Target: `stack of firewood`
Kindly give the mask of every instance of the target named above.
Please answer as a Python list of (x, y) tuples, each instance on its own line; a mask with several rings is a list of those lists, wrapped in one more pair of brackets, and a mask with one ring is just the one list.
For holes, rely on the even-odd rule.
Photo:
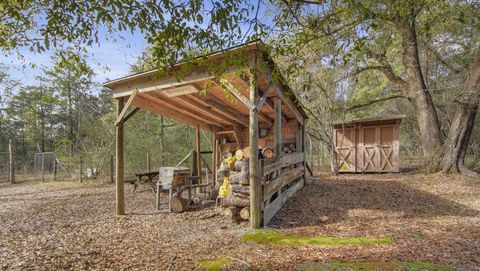
[[(225, 208), (225, 214), (230, 217), (232, 221), (237, 222), (241, 219), (248, 220), (250, 215), (250, 209), (249, 211), (250, 201), (249, 170), (249, 157), (250, 159), (249, 147), (243, 149), (239, 149), (235, 151), (234, 155), (228, 155), (226, 159), (222, 163), (218, 171), (218, 180), (222, 181), (225, 177), (229, 177), (230, 183), (230, 192), (223, 202)], [(259, 149), (259, 157), (269, 159), (274, 157), (274, 151), (270, 148)], [(220, 182), (218, 186), (222, 185)]]
[(290, 144), (288, 145), (283, 147), (282, 151), (284, 152), (282, 153), (292, 153), (296, 151), (296, 148), (294, 144)]

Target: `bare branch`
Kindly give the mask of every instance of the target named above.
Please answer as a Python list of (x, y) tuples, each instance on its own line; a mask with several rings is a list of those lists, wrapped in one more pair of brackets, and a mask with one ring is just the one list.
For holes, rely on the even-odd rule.
[(397, 93), (393, 94), (378, 97), (378, 98), (371, 100), (370, 101), (354, 105), (348, 107), (338, 108), (334, 110), (351, 110), (360, 108), (364, 107), (377, 103), (393, 99), (402, 98), (406, 98), (403, 94)]

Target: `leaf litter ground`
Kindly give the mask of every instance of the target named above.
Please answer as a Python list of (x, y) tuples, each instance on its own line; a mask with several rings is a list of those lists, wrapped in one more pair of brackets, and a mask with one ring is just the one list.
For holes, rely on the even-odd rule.
[(367, 243), (356, 245), (303, 245), (294, 239), (294, 246), (240, 240), (250, 233), (247, 222), (233, 224), (217, 209), (210, 207), (177, 214), (155, 210), (155, 195), (145, 186), (133, 193), (131, 186), (126, 186), (126, 216), (115, 216), (114, 186), (97, 181), (77, 182), (26, 182), (12, 185), (0, 183), (0, 268), (7, 270), (203, 270), (201, 263), (223, 259), (228, 259), (220, 266), (227, 270), (300, 270), (302, 266), (321, 266), (323, 271), (328, 266), (368, 266), (378, 262), (376, 270), (388, 270), (387, 266), (401, 266), (392, 263), (430, 263), (462, 270), (480, 270), (480, 180), (472, 180), (457, 176), (399, 174), (385, 175), (339, 175), (322, 174), (312, 179), (306, 188), (299, 191), (274, 218), (268, 227), (281, 236), (295, 236), (305, 240), (318, 240), (319, 235), (330, 240), (374, 240), (388, 237), (392, 242)]

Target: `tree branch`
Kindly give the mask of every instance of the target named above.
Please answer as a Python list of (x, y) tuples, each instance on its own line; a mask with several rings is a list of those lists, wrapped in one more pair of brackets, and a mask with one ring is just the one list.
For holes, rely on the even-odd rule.
[(339, 108), (334, 109), (336, 110), (351, 110), (360, 108), (364, 107), (377, 103), (393, 99), (402, 98), (406, 98), (403, 94), (397, 93), (393, 94), (378, 97), (378, 98), (363, 103), (357, 104), (347, 107)]

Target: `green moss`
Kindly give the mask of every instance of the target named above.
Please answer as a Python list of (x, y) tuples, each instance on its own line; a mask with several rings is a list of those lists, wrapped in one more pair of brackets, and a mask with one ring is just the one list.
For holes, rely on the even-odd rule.
[(393, 243), (392, 238), (388, 237), (379, 238), (365, 237), (335, 237), (315, 236), (313, 237), (297, 235), (282, 235), (273, 230), (258, 230), (247, 233), (241, 237), (241, 241), (246, 241), (269, 245), (288, 246), (298, 247), (303, 246), (355, 246), (373, 244), (389, 244)]
[(209, 261), (203, 261), (199, 263), (199, 266), (209, 271), (221, 271), (223, 267), (226, 267), (231, 261), (231, 259), (224, 257), (218, 259)]
[(402, 262), (400, 263), (402, 267), (406, 270), (410, 271), (425, 270), (447, 271), (453, 271), (454, 269), (448, 266), (444, 265), (435, 264), (426, 262), (415, 261), (413, 262)]
[(426, 270), (433, 271), (453, 271), (454, 269), (448, 266), (435, 264), (426, 262), (415, 261), (413, 262), (352, 262), (348, 263), (342, 262), (320, 263), (306, 263), (300, 264), (296, 267), (303, 271), (333, 271), (337, 270), (348, 271), (357, 271), (380, 270), (393, 270), (416, 271)]

